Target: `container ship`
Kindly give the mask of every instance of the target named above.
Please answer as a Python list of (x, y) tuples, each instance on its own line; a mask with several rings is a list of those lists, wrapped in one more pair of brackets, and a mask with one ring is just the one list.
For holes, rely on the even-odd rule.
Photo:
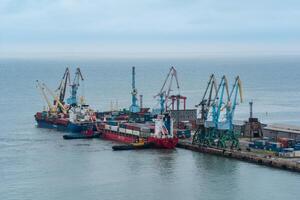
[(142, 142), (146, 145), (149, 144), (153, 145), (153, 147), (157, 148), (161, 148), (170, 149), (175, 148), (178, 142), (178, 138), (174, 135), (173, 128), (173, 121), (169, 115), (165, 114), (166, 115), (158, 115), (154, 122), (142, 123), (130, 123), (122, 121), (108, 121), (97, 125), (97, 131), (100, 132), (102, 138), (117, 141), (123, 143), (129, 144)]

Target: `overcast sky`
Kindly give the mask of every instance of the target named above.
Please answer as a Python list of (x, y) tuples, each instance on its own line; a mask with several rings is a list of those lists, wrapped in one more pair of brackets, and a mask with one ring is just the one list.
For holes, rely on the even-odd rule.
[(294, 0), (0, 0), (0, 57), (53, 56), (114, 57), (188, 56), (217, 55), (284, 54), (300, 54), (300, 0)]

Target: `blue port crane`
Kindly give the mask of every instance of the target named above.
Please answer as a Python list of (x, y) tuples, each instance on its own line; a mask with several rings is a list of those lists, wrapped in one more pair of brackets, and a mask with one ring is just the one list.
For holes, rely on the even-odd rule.
[(171, 92), (172, 91), (173, 79), (175, 79), (178, 92), (179, 90), (180, 89), (178, 80), (177, 73), (176, 69), (172, 66), (169, 71), (161, 88), (161, 89), (158, 94), (154, 96), (154, 98), (159, 97), (160, 110), (160, 114), (161, 114), (167, 111), (169, 106), (168, 104), (168, 100)]
[(222, 134), (220, 137), (219, 142), (219, 146), (225, 148), (226, 146), (226, 142), (232, 143), (231, 144), (231, 148), (239, 148), (239, 134), (235, 132), (234, 127), (233, 120), (235, 111), (238, 104), (238, 95), (241, 103), (243, 102), (243, 93), (241, 80), (239, 76), (237, 76), (233, 85), (231, 92), (230, 91), (229, 99), (226, 105), (226, 118), (224, 123), (222, 127), (220, 127)]
[[(216, 94), (211, 107), (212, 107), (212, 123), (209, 123), (209, 121), (205, 121), (208, 123), (205, 123), (207, 127), (211, 127), (218, 128), (220, 115), (222, 110), (225, 108), (221, 106), (223, 106), (225, 105), (225, 101), (229, 99), (229, 91), (228, 82), (226, 76), (224, 75), (221, 80), (217, 89)], [(224, 95), (225, 91), (227, 96), (226, 100), (224, 100), (225, 96)]]
[(131, 107), (130, 105), (129, 111), (133, 113), (137, 113), (140, 112), (140, 107), (138, 105), (138, 101), (137, 96), (138, 92), (136, 87), (135, 84), (135, 68), (133, 65), (132, 70), (132, 93), (131, 91), (132, 98)]
[(75, 74), (74, 80), (73, 81), (71, 85), (70, 83), (71, 91), (71, 96), (67, 99), (67, 103), (72, 107), (78, 106), (78, 103), (77, 92), (80, 85), (80, 81), (84, 81), (83, 75), (82, 74), (80, 68), (77, 68)]
[(228, 82), (226, 76), (224, 75), (221, 80), (216, 91), (216, 94), (211, 106), (211, 119), (207, 118), (205, 122), (204, 121), (205, 132), (206, 130), (205, 137), (205, 143), (209, 145), (215, 145), (215, 140), (218, 139), (219, 135), (219, 130), (218, 132), (219, 125), (219, 121), (221, 113), (224, 110), (226, 99), (228, 102), (229, 96)]

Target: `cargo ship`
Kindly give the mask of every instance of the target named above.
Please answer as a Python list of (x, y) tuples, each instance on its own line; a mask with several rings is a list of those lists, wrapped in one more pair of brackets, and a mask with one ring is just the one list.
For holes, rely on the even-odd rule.
[[(84, 97), (82, 96), (78, 97), (77, 91), (80, 85), (80, 81), (83, 81), (83, 77), (79, 68), (77, 68), (74, 79), (74, 80), (71, 84), (70, 79), (70, 73), (67, 67), (57, 90), (57, 94), (48, 88), (46, 84), (41, 82), (37, 81), (37, 87), (40, 91), (42, 96), (48, 105), (47, 110), (46, 108), (41, 112), (37, 112), (34, 116), (37, 123), (37, 127), (54, 129), (67, 132), (74, 133), (81, 133), (77, 135), (85, 136), (86, 135), (90, 137), (95, 129), (96, 117), (95, 113), (89, 106), (84, 103)], [(65, 97), (68, 86), (70, 86), (71, 95), (65, 103)], [(53, 98), (53, 103), (49, 100), (49, 96)]]
[(84, 105), (83, 106), (71, 108), (68, 112), (68, 114), (58, 113), (52, 113), (48, 111), (37, 112), (34, 116), (37, 123), (37, 127), (42, 128), (57, 129), (55, 130), (74, 133), (79, 133), (90, 130), (94, 130), (95, 129), (96, 117), (93, 112), (88, 106)]
[(152, 144), (156, 148), (160, 148), (171, 149), (175, 148), (178, 142), (178, 138), (174, 135), (173, 128), (173, 122), (171, 118), (168, 114), (163, 115), (158, 115), (156, 119), (154, 119), (154, 123), (148, 122), (150, 123), (129, 123), (122, 121), (108, 121), (97, 125), (97, 131), (100, 132), (102, 138), (128, 144), (135, 143), (143, 141), (146, 144)]

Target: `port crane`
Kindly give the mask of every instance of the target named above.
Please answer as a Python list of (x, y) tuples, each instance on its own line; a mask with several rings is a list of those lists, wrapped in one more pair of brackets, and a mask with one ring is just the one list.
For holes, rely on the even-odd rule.
[(193, 139), (193, 143), (197, 143), (201, 145), (210, 145), (208, 146), (216, 145), (215, 142), (218, 138), (220, 134), (218, 129), (220, 124), (219, 121), (221, 113), (225, 108), (227, 100), (228, 102), (229, 96), (228, 82), (225, 74), (222, 78), (218, 86), (214, 75), (211, 75), (208, 83), (203, 97), (201, 101), (197, 106), (201, 106), (201, 123), (194, 135)]
[[(59, 111), (65, 114), (67, 114), (67, 110), (57, 96), (49, 89), (45, 83), (41, 83), (37, 80), (36, 79), (37, 87), (38, 88), (39, 88), (42, 94), (42, 95), (47, 103), (49, 110), (51, 114), (55, 114), (58, 113), (58, 106), (60, 110)], [(52, 105), (50, 100), (49, 99), (47, 95), (47, 93), (51, 95), (53, 98), (55, 103)]]
[(170, 96), (170, 94), (172, 90), (173, 79), (175, 79), (178, 92), (179, 90), (180, 89), (178, 80), (177, 73), (176, 69), (172, 66), (170, 69), (162, 86), (161, 89), (158, 94), (153, 97), (155, 98), (159, 97), (160, 111), (161, 114), (167, 111), (169, 106), (168, 104), (168, 100)]
[(135, 113), (140, 112), (140, 106), (139, 108), (138, 103), (137, 94), (138, 94), (137, 90), (135, 86), (135, 68), (133, 65), (132, 70), (132, 91), (131, 93), (132, 97), (132, 101), (131, 105), (129, 109), (130, 112)]
[(232, 142), (231, 143), (231, 148), (235, 148), (239, 147), (239, 143), (238, 136), (235, 132), (234, 129), (233, 120), (236, 107), (238, 104), (238, 95), (241, 104), (243, 101), (243, 95), (242, 84), (241, 80), (239, 76), (237, 76), (234, 83), (229, 96), (229, 99), (226, 105), (226, 117), (225, 122), (221, 125), (223, 126), (218, 128), (221, 130), (224, 130), (222, 135), (219, 140), (219, 146), (224, 147), (226, 147), (226, 141)]
[[(75, 74), (74, 80), (73, 81), (71, 85), (70, 83), (71, 91), (71, 96), (67, 99), (67, 103), (72, 107), (74, 107), (78, 105), (77, 92), (80, 85), (80, 81), (84, 81), (83, 75), (82, 74), (80, 68), (77, 68)], [(80, 100), (83, 102), (83, 99)]]
[(58, 88), (57, 88), (56, 92), (60, 93), (58, 94), (60, 102), (64, 103), (66, 91), (67, 90), (68, 82), (69, 84), (71, 83), (70, 78), (70, 72), (68, 67), (67, 67), (62, 78)]
[(37, 80), (36, 81), (36, 86), (40, 91), (48, 106), (48, 109), (50, 113), (57, 113), (57, 110), (54, 104), (53, 106), (47, 95), (45, 89), (41, 83)]
[[(222, 78), (220, 83), (217, 89), (217, 92), (212, 104), (212, 122), (214, 123), (209, 123), (209, 121), (207, 119), (205, 122), (206, 127), (211, 127), (218, 128), (221, 111), (225, 110), (224, 109), (225, 101), (227, 100), (228, 103), (229, 99), (229, 91), (228, 82), (226, 77), (225, 74)], [(225, 91), (226, 93), (227, 99), (224, 95)], [(226, 100), (223, 99), (226, 98)]]
[[(42, 86), (45, 90), (46, 88), (46, 90), (53, 98), (62, 112), (65, 114), (67, 114), (68, 111), (67, 110), (64, 106), (62, 102), (60, 101), (58, 96), (55, 95), (53, 91), (51, 91), (45, 83), (42, 83)], [(55, 104), (55, 108), (57, 108), (56, 106)]]
[(194, 107), (201, 107), (200, 113), (201, 115), (201, 121), (203, 122), (208, 119), (207, 118), (208, 112), (212, 105), (213, 101), (213, 100), (217, 94), (217, 82), (214, 74), (212, 74), (209, 79), (207, 86), (201, 101), (199, 101), (201, 102)]
[(214, 74), (211, 74), (206, 88), (203, 96), (199, 104), (195, 105), (196, 108), (200, 107), (200, 123), (193, 137), (193, 143), (205, 143), (205, 140), (208, 138), (206, 133), (207, 131), (205, 130), (204, 123), (207, 119), (208, 113), (210, 109), (217, 94), (218, 85)]
[(224, 109), (225, 104), (225, 97), (228, 101), (229, 95), (228, 82), (226, 76), (222, 76), (222, 77), (217, 89), (215, 97), (212, 102), (210, 112), (208, 115), (210, 114), (204, 122), (204, 126), (206, 129), (206, 135), (205, 142), (209, 145), (215, 145), (215, 140), (218, 138), (219, 134), (218, 128), (219, 126), (219, 121), (221, 113)]

